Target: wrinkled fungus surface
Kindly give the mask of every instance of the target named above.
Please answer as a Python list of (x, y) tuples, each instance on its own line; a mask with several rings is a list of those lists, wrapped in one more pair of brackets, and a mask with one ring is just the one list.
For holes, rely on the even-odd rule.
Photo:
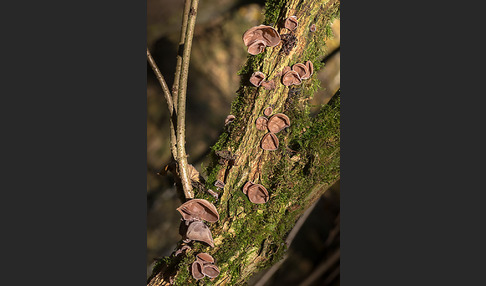
[(206, 200), (202, 199), (193, 199), (188, 201), (183, 204), (177, 209), (182, 216), (184, 220), (205, 220), (209, 222), (215, 222), (219, 220), (219, 215), (216, 208), (213, 204)]

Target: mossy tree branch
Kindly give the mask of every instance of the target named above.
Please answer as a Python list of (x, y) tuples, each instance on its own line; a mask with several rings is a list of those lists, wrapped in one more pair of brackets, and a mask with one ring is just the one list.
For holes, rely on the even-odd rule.
[[(332, 19), (339, 17), (340, 0), (267, 0), (264, 24), (277, 27), (281, 35), (289, 32), (279, 24), (289, 16), (296, 15), (300, 27), (294, 32), (298, 44), (287, 54), (281, 52), (283, 46), (267, 47), (264, 53), (254, 56), (249, 56), (246, 64), (239, 73), (243, 78), (230, 112), (237, 117), (212, 148), (209, 165), (206, 169), (207, 179), (206, 189), (212, 188), (215, 181), (223, 175), (225, 186), (218, 201), (205, 192), (196, 190), (195, 196), (215, 203), (221, 218), (217, 223), (209, 224), (214, 240), (215, 248), (197, 242), (193, 243), (191, 250), (177, 256), (171, 256), (159, 261), (148, 281), (149, 286), (168, 285), (172, 280), (175, 285), (240, 285), (245, 283), (253, 274), (275, 263), (284, 255), (286, 248), (285, 239), (300, 215), (326, 191), (339, 178), (340, 166), (340, 95), (335, 95), (314, 117), (310, 115), (309, 100), (321, 85), (315, 74), (299, 86), (285, 87), (280, 82), (280, 73), (284, 67), (309, 60), (313, 62), (315, 73), (322, 67), (320, 61), (325, 54), (325, 42), (330, 36)], [(291, 127), (277, 134), (280, 144), (277, 151), (265, 151), (260, 148), (260, 141), (265, 132), (256, 129), (255, 120), (262, 115), (263, 110), (272, 104), (275, 113), (284, 113), (291, 119)], [(213, 281), (206, 277), (198, 282), (192, 278), (189, 268), (198, 252), (207, 252), (213, 256), (221, 272)], [(258, 205), (251, 203), (241, 189), (248, 180), (265, 185), (271, 197), (267, 203)], [(273, 90), (266, 90), (262, 87), (256, 88), (248, 83), (248, 78), (255, 71), (260, 71), (267, 75), (268, 80), (276, 79), (277, 87)], [(219, 165), (215, 151), (226, 150), (238, 155), (235, 165)], [(315, 24), (317, 29), (314, 33), (309, 30), (310, 24)]]

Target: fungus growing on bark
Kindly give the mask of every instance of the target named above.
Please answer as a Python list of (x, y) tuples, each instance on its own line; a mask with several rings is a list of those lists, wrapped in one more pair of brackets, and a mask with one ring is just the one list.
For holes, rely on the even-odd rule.
[(274, 134), (270, 132), (263, 136), (263, 137), (261, 141), (261, 148), (265, 150), (272, 151), (277, 150), (279, 145), (279, 143), (278, 139), (275, 134)]
[(298, 73), (301, 79), (305, 79), (303, 78), (309, 73), (308, 70), (308, 69), (304, 64), (300, 63), (297, 63), (292, 66), (292, 70)]
[(282, 78), (282, 83), (286, 86), (294, 85), (298, 85), (301, 84), (302, 81), (299, 75), (296, 71), (291, 70), (284, 74)]
[(309, 78), (313, 73), (313, 63), (310, 61), (306, 61), (305, 64), (308, 70), (309, 74), (307, 78)]
[(188, 221), (195, 220), (205, 220), (209, 222), (215, 222), (219, 220), (219, 215), (216, 208), (213, 204), (206, 200), (202, 199), (193, 199), (188, 201), (183, 204), (177, 209), (182, 216), (184, 220)]
[(265, 78), (266, 76), (262, 72), (258, 71), (255, 71), (251, 76), (249, 81), (254, 85), (254, 86), (259, 87)]
[(244, 43), (247, 47), (250, 54), (254, 55), (258, 54), (262, 52), (266, 46), (272, 47), (277, 45), (280, 41), (280, 36), (276, 30), (272, 27), (263, 25), (259, 25), (251, 28), (246, 31), (243, 35), (243, 39)]
[(284, 23), (285, 28), (286, 28), (292, 31), (296, 29), (298, 27), (298, 23), (297, 18), (296, 16), (291, 16), (285, 20), (285, 25)]
[(243, 187), (243, 192), (246, 196), (248, 188), (253, 185), (255, 184), (251, 181), (248, 181)]
[(225, 126), (226, 126), (232, 122), (234, 121), (235, 117), (234, 115), (228, 115), (225, 120)]
[(202, 272), (202, 273), (210, 278), (214, 278), (218, 276), (220, 272), (218, 267), (216, 265), (212, 264), (205, 264), (207, 265), (203, 265)]
[(273, 110), (273, 109), (270, 105), (270, 107), (265, 108), (263, 112), (264, 115), (266, 116), (270, 116), (272, 114)]
[(309, 29), (310, 29), (311, 32), (315, 32), (316, 30), (316, 25), (314, 24), (312, 24)]
[(273, 133), (277, 133), (286, 128), (290, 126), (290, 119), (285, 114), (279, 113), (274, 115), (268, 120), (267, 125), (268, 130)]
[(200, 280), (200, 279), (204, 278), (205, 275), (202, 272), (203, 267), (201, 263), (197, 260), (193, 262), (191, 269), (192, 275), (196, 280)]
[(285, 66), (283, 70), (282, 71), (282, 75), (284, 75), (288, 72), (291, 71), (291, 67), (289, 66)]
[(263, 87), (267, 90), (273, 90), (275, 87), (275, 83), (272, 79), (271, 81), (263, 81), (261, 82), (261, 86)]
[(265, 117), (262, 116), (256, 119), (256, 127), (258, 130), (265, 131), (267, 130), (267, 125), (268, 119)]
[(188, 245), (185, 245), (183, 246), (175, 252), (174, 256), (178, 256), (179, 255), (187, 250), (189, 250), (192, 248)]
[(224, 182), (223, 182), (220, 180), (216, 180), (215, 184), (213, 185), (220, 189), (223, 189), (225, 185)]
[(248, 188), (247, 193), (249, 200), (253, 203), (260, 204), (265, 203), (268, 201), (269, 197), (268, 191), (266, 189), (263, 185), (259, 184), (253, 184)]
[(214, 263), (214, 258), (210, 255), (206, 253), (200, 253), (196, 255), (196, 259), (201, 263), (204, 265), (210, 263)]
[(212, 236), (209, 228), (204, 223), (204, 222), (196, 220), (196, 221), (191, 222), (188, 227), (186, 234), (186, 238), (191, 240), (200, 241), (204, 242), (208, 244), (212, 247), (214, 247), (214, 244)]
[(247, 50), (251, 55), (255, 55), (259, 54), (263, 52), (266, 46), (263, 40), (258, 40), (249, 45)]

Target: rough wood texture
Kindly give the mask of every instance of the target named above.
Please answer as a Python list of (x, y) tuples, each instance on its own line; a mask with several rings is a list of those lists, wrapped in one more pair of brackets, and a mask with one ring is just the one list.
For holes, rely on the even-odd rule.
[[(271, 0), (266, 3), (265, 24), (276, 27), (281, 35), (290, 32), (281, 25), (288, 16), (296, 15), (299, 25), (295, 32), (298, 44), (287, 54), (281, 52), (283, 43), (266, 49), (264, 53), (250, 57), (240, 72), (242, 84), (232, 105), (232, 113), (236, 118), (212, 148), (210, 165), (206, 167), (207, 181), (206, 188), (215, 190), (214, 183), (219, 179), (225, 183), (224, 190), (219, 190), (220, 198), (217, 202), (209, 193), (195, 190), (195, 198), (203, 198), (215, 203), (221, 218), (217, 223), (209, 223), (216, 247), (211, 248), (198, 242), (192, 243), (192, 249), (182, 254), (165, 258), (159, 261), (148, 281), (148, 286), (167, 285), (171, 281), (176, 285), (240, 285), (245, 283), (253, 274), (277, 262), (286, 251), (285, 239), (298, 217), (314, 202), (339, 178), (340, 138), (340, 97), (338, 93), (324, 106), (316, 117), (309, 116), (308, 101), (320, 86), (315, 74), (323, 65), (317, 60), (325, 54), (325, 42), (331, 35), (330, 25), (333, 18), (339, 17), (339, 1), (325, 1)], [(268, 106), (273, 106), (273, 113), (284, 113), (290, 118), (291, 124), (289, 128), (276, 134), (279, 140), (279, 148), (275, 151), (265, 151), (260, 148), (260, 140), (267, 133), (256, 128), (255, 121)], [(279, 74), (285, 66), (302, 63), (310, 59), (314, 64), (314, 75), (298, 86), (286, 87), (281, 84)], [(190, 275), (190, 267), (198, 252), (206, 252), (213, 256), (222, 274), (212, 280), (207, 278), (197, 281)], [(268, 203), (254, 205), (242, 191), (243, 185), (250, 180), (265, 186), (270, 196)], [(270, 90), (249, 84), (249, 76), (256, 71), (264, 72), (268, 80), (276, 79), (276, 89)], [(227, 150), (238, 156), (234, 164), (220, 164), (215, 151)], [(318, 28), (312, 33), (309, 28), (312, 23)]]

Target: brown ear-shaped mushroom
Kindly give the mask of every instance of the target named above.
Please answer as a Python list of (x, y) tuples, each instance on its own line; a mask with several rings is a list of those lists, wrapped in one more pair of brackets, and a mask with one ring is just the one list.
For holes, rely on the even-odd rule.
[(182, 216), (184, 220), (189, 220), (198, 219), (205, 220), (209, 222), (215, 222), (219, 220), (219, 215), (216, 208), (213, 204), (206, 200), (202, 199), (193, 199), (188, 201), (183, 204), (177, 209)]
[(235, 117), (234, 115), (228, 115), (225, 120), (225, 126), (229, 124), (234, 121)]
[(310, 29), (311, 32), (315, 32), (316, 30), (316, 25), (314, 24), (312, 24), (309, 29)]
[(249, 200), (253, 203), (260, 204), (265, 203), (269, 200), (269, 195), (265, 187), (260, 184), (254, 184), (248, 188), (248, 193), (247, 193)]
[[(253, 27), (246, 31), (243, 35), (243, 39), (244, 43), (248, 48), (248, 52), (254, 55), (262, 52), (264, 47), (268, 46), (272, 47), (276, 45), (280, 42), (280, 36), (276, 30), (272, 27), (263, 25)], [(263, 48), (261, 47), (263, 43)]]
[(262, 72), (258, 71), (255, 71), (251, 76), (249, 81), (254, 85), (254, 86), (259, 87), (266, 76)]
[(279, 145), (279, 143), (278, 139), (275, 134), (274, 134), (270, 132), (263, 136), (261, 143), (261, 148), (265, 150), (272, 151), (277, 150)]
[(208, 227), (201, 221), (193, 221), (193, 222), (189, 224), (186, 235), (187, 239), (205, 242), (206, 243), (210, 245), (212, 247), (214, 247), (214, 244), (212, 236), (210, 231)]
[(266, 46), (264, 41), (262, 40), (257, 40), (249, 45), (247, 50), (251, 55), (255, 55), (259, 54), (263, 52)]
[(265, 131), (267, 130), (267, 125), (268, 119), (265, 117), (262, 116), (256, 119), (256, 127), (258, 130)]
[(254, 182), (248, 181), (243, 187), (243, 192), (246, 196), (248, 188), (255, 183), (252, 183)]
[(309, 74), (307, 77), (308, 79), (313, 73), (313, 63), (310, 61), (306, 61), (305, 64), (308, 70)]
[(266, 116), (270, 116), (272, 114), (273, 110), (273, 108), (271, 107), (267, 107), (263, 112), (264, 115)]
[(205, 275), (202, 272), (203, 267), (201, 263), (196, 260), (196, 261), (193, 262), (191, 269), (192, 275), (196, 280), (200, 280), (200, 279), (204, 278)]
[(282, 83), (286, 86), (294, 85), (298, 85), (301, 84), (301, 80), (302, 81), (299, 75), (296, 71), (291, 70), (284, 74), (282, 78)]
[(262, 37), (263, 32), (261, 29), (262, 25), (258, 26), (255, 26), (249, 29), (244, 33), (242, 38), (244, 42), (245, 46), (247, 46), (247, 47), (256, 41), (260, 40), (263, 41), (263, 35)]
[(212, 264), (205, 264), (202, 269), (202, 273), (210, 278), (214, 278), (218, 276), (220, 272), (217, 266)]
[(298, 23), (297, 18), (296, 16), (291, 16), (285, 20), (285, 28), (286, 28), (292, 31), (293, 30), (294, 30), (298, 27)]
[(263, 36), (266, 46), (272, 47), (278, 45), (280, 42), (280, 36), (276, 29), (273, 29), (275, 28), (268, 26), (266, 26), (262, 28), (263, 32), (262, 36)]
[(301, 79), (305, 79), (305, 77), (308, 73), (309, 75), (308, 69), (305, 65), (301, 63), (297, 63), (292, 66), (292, 70), (298, 73)]
[(261, 86), (265, 88), (267, 90), (273, 90), (275, 88), (275, 84), (273, 80), (269, 81), (263, 81), (261, 82)]
[(285, 114), (279, 113), (274, 115), (268, 120), (267, 126), (268, 130), (273, 133), (277, 133), (284, 129), (285, 128), (290, 126), (290, 120)]
[(200, 253), (196, 255), (196, 259), (201, 263), (204, 265), (209, 263), (214, 263), (214, 258), (210, 255), (206, 253)]

